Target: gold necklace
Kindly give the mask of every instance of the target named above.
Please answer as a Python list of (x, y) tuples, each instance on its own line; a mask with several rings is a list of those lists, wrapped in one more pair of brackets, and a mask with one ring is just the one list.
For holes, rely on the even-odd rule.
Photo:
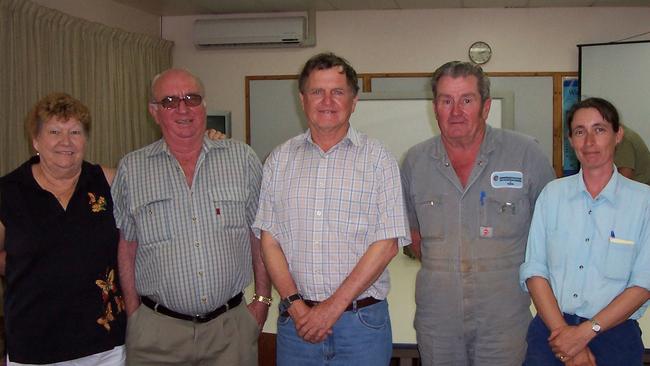
[(50, 193), (55, 196), (55, 197), (62, 207), (66, 208), (75, 189), (80, 175), (80, 173), (78, 174), (69, 186), (62, 189), (57, 189), (59, 186), (48, 177), (45, 173), (41, 165), (39, 163), (37, 166), (39, 171), (37, 181), (42, 188)]

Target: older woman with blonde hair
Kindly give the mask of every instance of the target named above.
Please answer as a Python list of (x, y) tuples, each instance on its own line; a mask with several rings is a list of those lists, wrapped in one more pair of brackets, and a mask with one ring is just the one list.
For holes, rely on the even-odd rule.
[(88, 109), (78, 100), (64, 93), (52, 93), (39, 101), (26, 117), (26, 129), (37, 154), (12, 172), (0, 179), (0, 248), (6, 252), (6, 258), (0, 258), (0, 271), (4, 271), (7, 282), (5, 308), (8, 365), (52, 364), (63, 365), (124, 365), (124, 339), (126, 320), (117, 273), (117, 246), (119, 235), (115, 223), (109, 185), (112, 179), (111, 171), (84, 161), (84, 157), (91, 119)]

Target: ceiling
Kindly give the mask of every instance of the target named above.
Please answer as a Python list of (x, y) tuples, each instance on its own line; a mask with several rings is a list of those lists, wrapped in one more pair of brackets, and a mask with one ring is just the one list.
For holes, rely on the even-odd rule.
[(311, 10), (321, 11), (344, 10), (371, 10), (404, 9), (464, 8), (523, 8), (556, 7), (650, 7), (650, 0), (113, 0), (125, 5), (142, 10), (149, 13), (162, 16), (171, 16), (209, 14), (247, 13), (278, 12), (306, 11)]

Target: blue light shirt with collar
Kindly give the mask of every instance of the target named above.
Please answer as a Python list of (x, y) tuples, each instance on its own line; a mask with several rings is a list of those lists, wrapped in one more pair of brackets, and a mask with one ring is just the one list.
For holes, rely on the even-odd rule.
[(197, 163), (191, 187), (189, 187), (180, 165), (163, 139), (127, 155), (121, 160), (112, 188), (116, 223), (124, 238), (138, 243), (135, 265), (136, 289), (141, 296), (146, 296), (177, 312), (189, 315), (205, 314), (219, 307), (241, 291), (251, 282), (252, 264), (250, 245), (250, 231), (257, 209), (261, 179), (261, 163), (250, 146), (234, 140), (213, 141), (205, 136)]
[[(397, 238), (400, 246), (410, 243), (399, 172), (397, 162), (379, 142), (349, 127), (347, 134), (338, 144), (325, 152), (312, 140), (310, 131), (295, 137), (276, 148), (266, 160), (260, 198), (260, 207), (253, 228), (258, 237), (261, 230), (270, 232), (279, 243), (287, 260), (291, 274), (300, 292), (307, 299), (321, 301), (329, 298), (349, 275), (371, 244), (380, 240)], [(358, 297), (386, 298), (390, 283), (386, 268), (376, 281)]]
[[(650, 289), (650, 187), (628, 179), (617, 173), (614, 166), (614, 173), (608, 183), (596, 198), (592, 198), (586, 188), (581, 170), (578, 174), (553, 181), (546, 186), (537, 201), (531, 226), (525, 260), (520, 269), (520, 281), (523, 289), (527, 290), (525, 281), (530, 277), (539, 276), (548, 280), (562, 312), (588, 318), (593, 317), (627, 288), (635, 286)], [(642, 316), (648, 304), (646, 303), (629, 318), (637, 319)]]

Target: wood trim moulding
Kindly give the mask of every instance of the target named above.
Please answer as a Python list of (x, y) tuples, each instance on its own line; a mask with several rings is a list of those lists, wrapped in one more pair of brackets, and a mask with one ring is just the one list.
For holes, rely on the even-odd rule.
[(245, 76), (246, 82), (250, 80), (283, 80), (298, 79), (300, 75), (294, 74), (296, 75), (292, 75), (286, 74), (288, 75), (257, 75)]

